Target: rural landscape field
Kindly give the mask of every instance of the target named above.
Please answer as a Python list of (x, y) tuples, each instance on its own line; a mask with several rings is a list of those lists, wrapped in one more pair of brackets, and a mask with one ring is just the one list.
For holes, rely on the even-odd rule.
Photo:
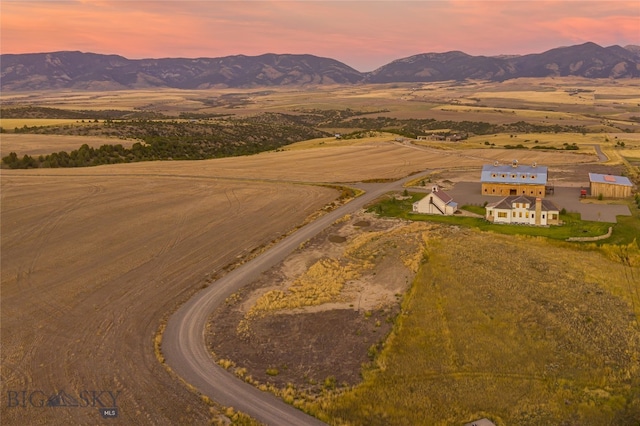
[[(260, 424), (256, 419), (202, 391), (175, 372), (166, 361), (162, 341), (167, 320), (194, 295), (216, 286), (219, 279), (259, 256), (302, 227), (387, 184), (406, 178), (407, 184), (334, 221), (212, 311), (202, 337), (212, 361), (232, 375), (331, 425), (461, 425), (485, 418), (497, 425), (640, 425), (640, 198), (635, 194), (623, 199), (572, 196), (573, 205), (623, 209), (613, 220), (585, 220), (570, 207), (561, 212), (566, 228), (550, 226), (542, 234), (526, 226), (484, 224), (482, 202), (458, 206), (462, 213), (443, 220), (409, 214), (411, 203), (436, 185), (453, 193), (464, 184), (478, 184), (483, 164), (544, 164), (557, 194), (589, 187), (589, 172), (618, 174), (640, 184), (640, 82), (636, 79), (526, 78), (497, 82), (479, 81), (246, 89), (7, 92), (1, 97), (1, 334), (2, 424)], [(589, 242), (566, 242), (566, 237), (598, 237), (612, 228), (610, 237)], [(118, 419), (103, 420), (98, 409), (118, 407)]]

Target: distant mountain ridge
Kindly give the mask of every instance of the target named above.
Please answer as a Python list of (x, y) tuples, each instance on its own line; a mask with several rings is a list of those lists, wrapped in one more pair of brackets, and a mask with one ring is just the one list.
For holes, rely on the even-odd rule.
[(202, 89), (216, 87), (229, 87), (233, 88), (340, 84), (414, 82), (426, 82), (450, 80), (479, 79), (499, 81), (523, 77), (576, 76), (591, 78), (640, 78), (640, 45), (603, 47), (590, 42), (579, 45), (555, 48), (542, 53), (525, 55), (473, 56), (459, 51), (420, 54), (396, 60), (371, 72), (360, 72), (334, 59), (298, 54), (267, 54), (256, 56), (239, 55), (216, 58), (173, 58), (132, 60), (121, 56), (65, 51), (60, 52), (0, 55), (0, 88), (5, 91), (48, 90), (53, 89), (108, 90), (154, 88)]

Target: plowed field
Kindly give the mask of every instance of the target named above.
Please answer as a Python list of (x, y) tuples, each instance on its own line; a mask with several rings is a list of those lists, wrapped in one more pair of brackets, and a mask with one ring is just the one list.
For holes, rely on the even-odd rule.
[[(207, 422), (207, 407), (179, 381), (169, 375), (155, 357), (153, 339), (163, 317), (177, 305), (204, 285), (225, 266), (302, 222), (308, 215), (335, 198), (336, 191), (320, 187), (208, 179), (201, 177), (100, 175), (98, 169), (66, 170), (54, 175), (2, 174), (2, 424), (94, 424), (102, 421), (97, 408), (112, 406), (110, 394), (120, 392), (116, 402), (122, 424), (190, 424)], [(70, 407), (46, 407), (47, 399), (64, 391), (62, 404)], [(96, 401), (91, 391), (105, 392)]]

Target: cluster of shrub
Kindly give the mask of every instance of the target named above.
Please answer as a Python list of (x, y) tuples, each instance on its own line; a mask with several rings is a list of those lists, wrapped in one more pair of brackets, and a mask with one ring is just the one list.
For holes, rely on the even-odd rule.
[[(564, 143), (562, 148), (558, 148), (554, 146), (537, 145), (532, 147), (531, 149), (558, 150), (556, 149), (571, 150), (580, 150), (576, 143), (568, 144), (570, 143)], [(513, 145), (508, 144), (503, 146), (506, 149), (527, 149), (529, 148), (521, 144)]]
[(157, 119), (168, 118), (163, 114), (158, 112), (139, 110), (71, 110), (47, 107), (33, 106), (26, 106), (22, 107), (4, 107), (0, 108), (0, 115), (4, 118), (35, 119), (71, 119), (91, 121), (99, 120), (130, 119)]
[(425, 136), (431, 130), (450, 129), (451, 133), (483, 135), (514, 132), (521, 133), (557, 133), (561, 132), (586, 133), (586, 128), (582, 126), (564, 125), (542, 125), (529, 123), (522, 121), (504, 124), (494, 124), (485, 122), (440, 120), (432, 119), (399, 119), (387, 117), (357, 117), (340, 123), (340, 127), (345, 128), (349, 127), (390, 132), (414, 139), (418, 136)]

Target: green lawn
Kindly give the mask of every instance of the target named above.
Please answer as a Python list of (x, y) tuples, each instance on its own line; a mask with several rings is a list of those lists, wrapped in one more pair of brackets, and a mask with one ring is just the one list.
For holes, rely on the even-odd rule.
[[(570, 237), (585, 237), (602, 235), (607, 233), (610, 224), (606, 223), (580, 220), (578, 214), (561, 214), (561, 219), (565, 225), (559, 226), (540, 227), (520, 225), (494, 224), (482, 218), (467, 217), (458, 215), (449, 216), (418, 214), (412, 212), (412, 203), (425, 196), (425, 194), (411, 194), (410, 198), (402, 200), (391, 197), (385, 199), (369, 207), (369, 211), (385, 216), (402, 218), (417, 221), (425, 221), (469, 227), (502, 234), (539, 236), (559, 240), (565, 240)], [(477, 206), (463, 206), (462, 209), (484, 216), (485, 209)], [(617, 236), (621, 242), (627, 241), (629, 237)], [(634, 225), (632, 221), (628, 226), (632, 228)], [(626, 230), (623, 234), (629, 234)]]

